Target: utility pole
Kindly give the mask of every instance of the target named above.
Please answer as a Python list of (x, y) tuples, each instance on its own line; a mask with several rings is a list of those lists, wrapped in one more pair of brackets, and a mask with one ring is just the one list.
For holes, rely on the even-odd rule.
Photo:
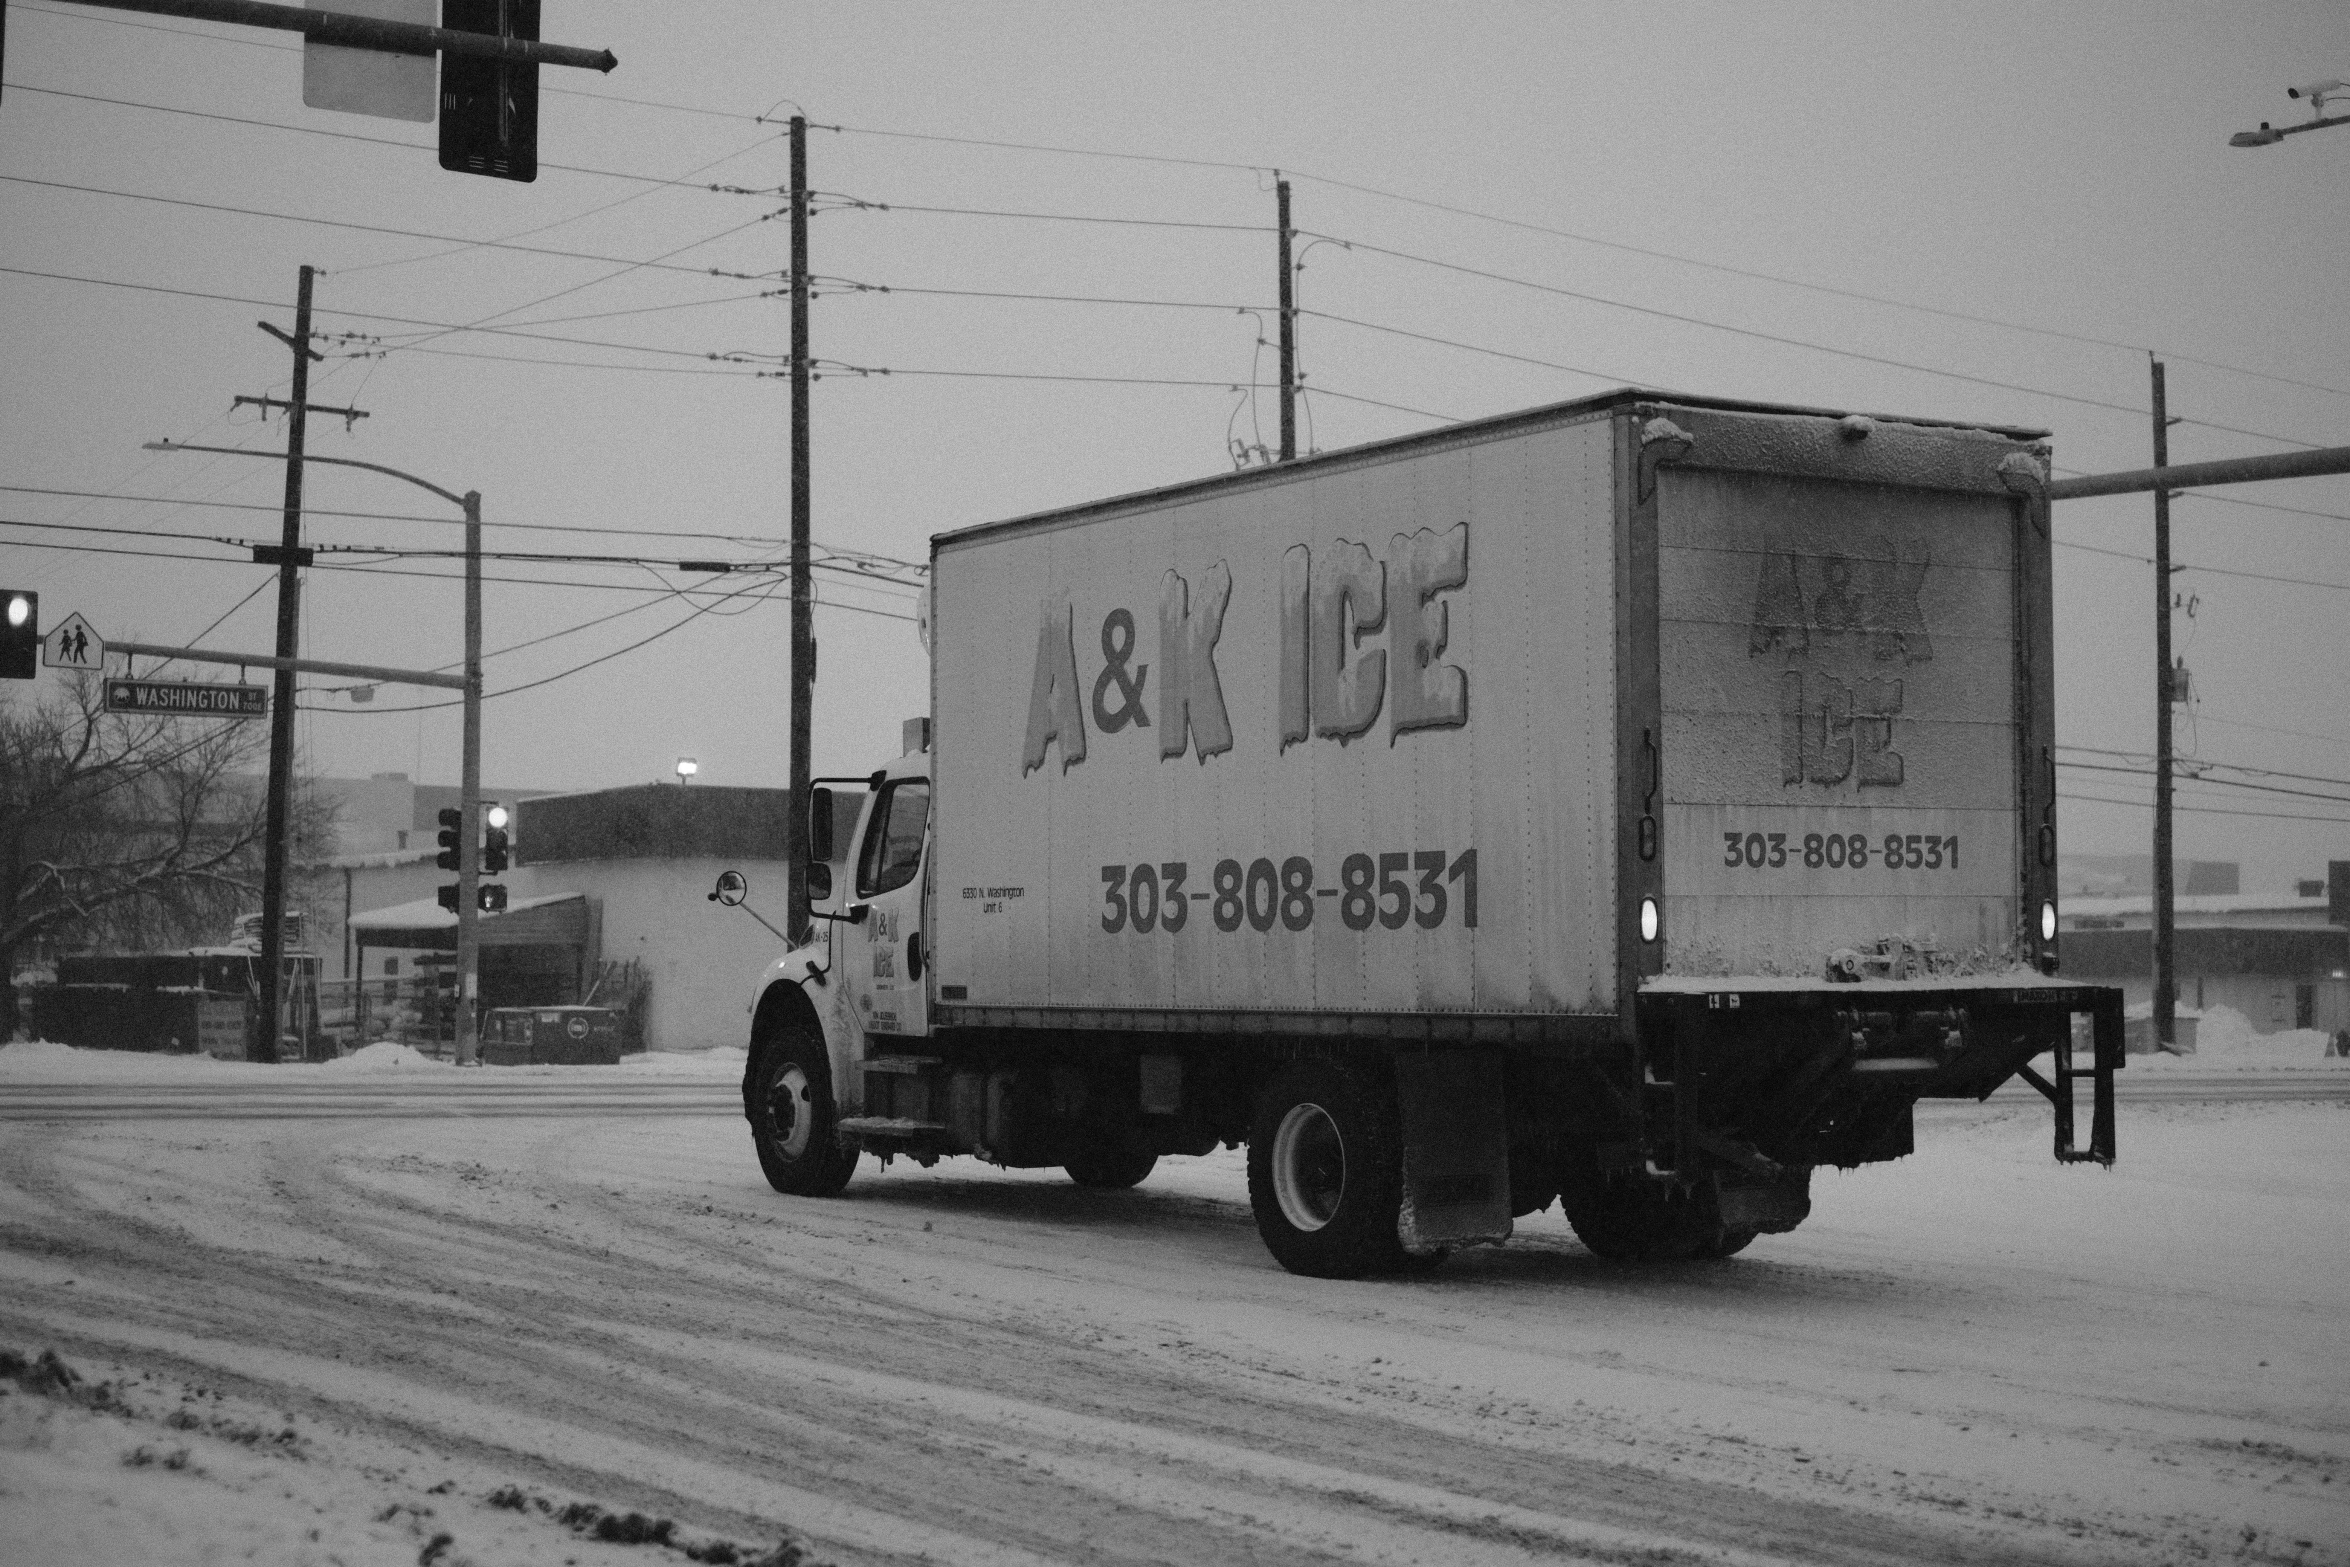
[(1280, 407), (1280, 460), (1289, 461), (1296, 457), (1295, 422), (1296, 381), (1295, 372), (1295, 311), (1293, 293), (1291, 190), (1289, 181), (1276, 177), (1278, 232), (1279, 286), (1278, 291)]
[(461, 781), (457, 929), (458, 996), (454, 1047), (458, 1066), (478, 1065), (479, 929), (479, 898), (481, 843), (481, 579), (481, 498), (478, 491), (467, 491), (461, 501), (465, 513), (464, 660), (465, 689), (462, 708)]
[[(2171, 604), (2170, 489), (2154, 489), (2154, 525), (2155, 627), (2157, 678), (2155, 788), (2152, 855), (2153, 1013), (2156, 1049), (2174, 1050), (2176, 1009), (2173, 808), (2173, 694)], [(2165, 365), (2158, 359), (2150, 359), (2153, 457), (2156, 469), (2168, 467)]]
[(806, 170), (806, 120), (796, 113), (790, 120), (791, 482), (792, 488), (790, 591), (791, 603), (789, 805), (786, 925), (791, 941), (805, 940), (810, 928), (807, 857), (811, 780), (811, 719), (816, 658), (810, 562), (811, 503), (810, 484), (810, 394), (808, 252), (809, 197)]
[[(290, 788), (293, 757), (295, 672), (282, 665), (275, 670), (265, 817), (265, 850), (259, 1015), (247, 1045), (250, 1060), (276, 1063), (280, 1033), (279, 1006), (283, 985), (285, 889)], [(294, 362), (288, 423), (282, 540), (279, 566), (275, 656), (284, 661), (298, 656), (299, 582), (307, 383), (310, 362), (324, 358), (310, 347), (314, 268), (306, 264), (300, 267), (295, 330), (291, 337), (264, 321), (262, 327), (292, 348)]]

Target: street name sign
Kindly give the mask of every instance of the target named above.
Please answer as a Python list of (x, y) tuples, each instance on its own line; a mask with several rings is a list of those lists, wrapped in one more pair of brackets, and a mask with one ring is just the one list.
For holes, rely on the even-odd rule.
[[(433, 54), (411, 55), (323, 43), (306, 37), (303, 50), (303, 102), (310, 107), (420, 122), (432, 122), (437, 109), (437, 60)], [(428, 27), (439, 23), (439, 0), (309, 0), (309, 8)]]
[(269, 710), (269, 688), (251, 684), (217, 684), (116, 678), (105, 681), (105, 710), (112, 712), (157, 716), (196, 716), (242, 718), (266, 716)]
[(43, 638), (43, 662), (46, 666), (95, 671), (104, 668), (106, 645), (95, 629), (78, 613), (74, 613)]

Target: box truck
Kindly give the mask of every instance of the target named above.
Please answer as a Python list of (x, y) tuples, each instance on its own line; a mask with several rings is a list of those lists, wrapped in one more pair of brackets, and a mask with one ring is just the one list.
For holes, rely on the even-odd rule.
[[(1250, 1203), (1266, 1246), (1290, 1270), (1328, 1277), (1422, 1268), (1557, 1201), (1585, 1244), (1605, 1258), (1719, 1258), (1807, 1216), (1811, 1172), (1905, 1156), (1918, 1099), (1982, 1096), (2021, 1073), (2053, 1101), (2058, 1158), (2111, 1161), (2121, 993), (2065, 981), (2058, 966), (2049, 529), (2041, 433), (1628, 390), (936, 537), (926, 631), (933, 707), (888, 766), (810, 791), (812, 939), (778, 958), (758, 984), (743, 1096), (764, 1173), (784, 1193), (838, 1193), (862, 1154), (1061, 1168), (1084, 1186), (1130, 1187), (1162, 1157), (1246, 1144)], [(2074, 1147), (2075, 1078), (2093, 1097), (2090, 1144)]]

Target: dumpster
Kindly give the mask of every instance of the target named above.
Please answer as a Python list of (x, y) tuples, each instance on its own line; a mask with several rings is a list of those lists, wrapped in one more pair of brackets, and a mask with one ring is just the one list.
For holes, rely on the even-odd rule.
[(620, 1054), (620, 1028), (616, 1011), (594, 1005), (491, 1009), (484, 1017), (481, 1035), (481, 1056), (485, 1065), (616, 1064)]

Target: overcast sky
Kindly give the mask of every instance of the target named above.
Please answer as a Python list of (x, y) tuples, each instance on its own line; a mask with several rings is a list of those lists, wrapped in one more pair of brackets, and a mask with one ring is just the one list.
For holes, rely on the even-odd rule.
[[(535, 185), (443, 173), (427, 126), (305, 108), (293, 35), (10, 0), (0, 131), (0, 575), (115, 638), (267, 650), (275, 575), (217, 540), (274, 540), (283, 467), (260, 459), (142, 452), (157, 437), (269, 450), (283, 435), (231, 396), (286, 393), (291, 356), (255, 322), (290, 326), (298, 266), (318, 265), (318, 328), (351, 334), (312, 375), (311, 401), (368, 410), (356, 427), (313, 418), (313, 451), (392, 465), (485, 497), (490, 549), (775, 562), (789, 530), (788, 388), (769, 371), (785, 350), (784, 132), (761, 116), (809, 115), (816, 354), (814, 532), (820, 546), (919, 562), (936, 531), (1229, 470), (1231, 441), (1275, 440), (1272, 354), (1274, 168), (1290, 176), (1306, 244), (1300, 295), (1309, 441), (1324, 450), (1637, 383), (1726, 396), (2048, 428), (2060, 470), (2105, 471), (2148, 462), (2147, 350), (2168, 356), (2174, 461), (2350, 443), (2350, 127), (2235, 151), (2229, 132), (2309, 117), (2285, 86), (2350, 73), (2350, 12), (2338, 4), (1703, 5), (546, 3), (543, 37), (616, 53), (614, 73), (545, 69)], [(665, 778), (689, 754), (713, 784), (785, 781), (788, 611), (775, 576), (693, 577), (663, 565), (503, 562), (486, 597), (491, 650), (487, 713), (486, 776), (502, 785), (570, 789)], [(2177, 640), (2196, 682), (2183, 751), (2272, 772), (2270, 788), (2350, 795), (2350, 731), (2350, 479), (2243, 487), (2176, 503), (2177, 554), (2187, 570)], [(2139, 496), (2058, 507), (2059, 730), (2073, 760), (2140, 770), (2153, 739), (2151, 501)], [(867, 770), (928, 698), (906, 590), (821, 574), (818, 771)], [(447, 561), (359, 554), (306, 578), (304, 651), (312, 657), (427, 667), (458, 656), (461, 600)], [(363, 706), (322, 678), (305, 693), (300, 739), (315, 771), (456, 780), (457, 712), (392, 686)], [(2181, 814), (2181, 854), (2243, 861), (2249, 886), (2275, 887), (2350, 853), (2350, 808), (2201, 784), (2182, 802), (2276, 815)], [(447, 507), (389, 478), (315, 467), (308, 538), (315, 544), (453, 550), (460, 530), (431, 520)], [(2062, 810), (2067, 851), (2144, 852), (2149, 811), (2073, 797)], [(2067, 795), (2145, 800), (2143, 775), (2073, 770)]]

